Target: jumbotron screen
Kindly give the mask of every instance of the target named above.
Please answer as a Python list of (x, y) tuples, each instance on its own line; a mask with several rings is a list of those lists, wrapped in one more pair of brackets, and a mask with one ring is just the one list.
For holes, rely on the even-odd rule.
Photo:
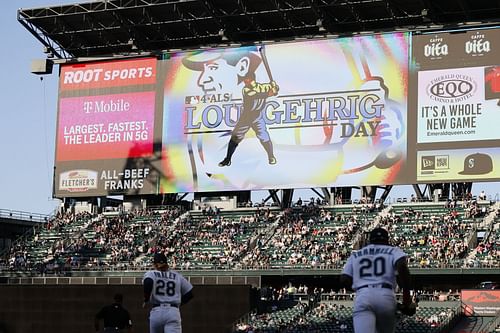
[[(498, 48), (498, 30), (481, 31), (489, 41), (490, 55), (474, 58), (483, 65), (464, 62), (452, 72), (461, 78), (467, 75), (474, 78), (474, 89), (484, 93), (470, 98), (475, 118), (476, 134), (459, 134), (451, 136), (442, 132), (453, 129), (452, 103), (443, 102), (444, 96), (432, 97), (450, 89), (447, 78), (450, 61), (434, 62), (419, 47), (426, 49), (426, 35), (413, 36), (408, 32), (218, 49), (206, 49), (165, 55), (164, 59), (147, 58), (61, 65), (56, 154), (55, 194), (60, 197), (120, 194), (154, 194), (163, 193), (395, 184), (461, 179), (464, 170), (453, 171), (460, 159), (461, 166), (469, 165), (471, 158), (481, 162), (483, 169), (472, 166), (465, 170), (470, 179), (500, 178), (494, 174), (495, 153), (496, 131), (488, 128), (495, 115), (477, 117), (479, 102), (483, 114), (497, 103)], [(440, 160), (444, 150), (448, 156), (448, 173), (443, 173)], [(434, 108), (442, 105), (447, 106), (446, 115), (434, 116)], [(492, 159), (491, 171), (487, 173), (483, 154)], [(457, 89), (464, 90), (468, 85), (464, 82)], [(434, 170), (428, 165), (433, 158)], [(463, 120), (471, 126), (473, 120)]]

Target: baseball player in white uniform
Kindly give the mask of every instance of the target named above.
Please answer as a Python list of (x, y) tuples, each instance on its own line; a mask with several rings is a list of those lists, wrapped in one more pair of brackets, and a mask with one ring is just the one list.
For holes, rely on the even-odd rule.
[(395, 329), (396, 311), (397, 304), (394, 289), (396, 285), (396, 271), (398, 283), (403, 290), (403, 307), (409, 307), (411, 303), (410, 288), (410, 274), (407, 264), (406, 255), (400, 248), (389, 246), (389, 234), (384, 228), (375, 228), (370, 233), (369, 240), (370, 244), (352, 253), (348, 259), (341, 276), (341, 282), (344, 286), (349, 287), (356, 291), (353, 314), (354, 329), (355, 333), (393, 333)]
[(179, 310), (180, 305), (187, 303), (193, 296), (191, 283), (187, 280), (178, 272), (169, 269), (166, 256), (161, 253), (155, 253), (153, 260), (154, 269), (146, 272), (143, 279), (144, 293), (144, 300), (143, 307), (151, 307), (149, 319), (150, 333), (181, 333), (182, 331), (180, 311)]

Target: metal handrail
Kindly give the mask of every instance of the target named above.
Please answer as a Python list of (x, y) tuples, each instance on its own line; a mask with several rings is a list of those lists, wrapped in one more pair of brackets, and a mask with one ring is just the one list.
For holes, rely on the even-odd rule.
[(0, 209), (0, 218), (13, 219), (14, 219), (33, 222), (48, 222), (52, 215), (35, 213), (30, 212), (20, 211), (14, 210)]

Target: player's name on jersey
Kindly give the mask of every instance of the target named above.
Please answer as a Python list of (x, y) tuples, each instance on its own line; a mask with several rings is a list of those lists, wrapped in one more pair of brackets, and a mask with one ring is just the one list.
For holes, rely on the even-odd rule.
[(172, 272), (166, 271), (156, 271), (154, 272), (153, 272), (155, 277), (161, 278), (174, 279), (176, 278), (176, 274)]
[(353, 252), (354, 257), (356, 258), (360, 256), (367, 255), (387, 254), (392, 254), (394, 250), (394, 248), (390, 247), (385, 247), (383, 248), (365, 248), (355, 252)]

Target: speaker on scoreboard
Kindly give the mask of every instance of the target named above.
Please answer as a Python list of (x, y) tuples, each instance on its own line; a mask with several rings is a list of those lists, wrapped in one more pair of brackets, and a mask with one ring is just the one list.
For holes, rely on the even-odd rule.
[(36, 60), (32, 60), (31, 67), (31, 73), (39, 75), (50, 74), (52, 73), (53, 65), (53, 61), (49, 59), (34, 59)]

